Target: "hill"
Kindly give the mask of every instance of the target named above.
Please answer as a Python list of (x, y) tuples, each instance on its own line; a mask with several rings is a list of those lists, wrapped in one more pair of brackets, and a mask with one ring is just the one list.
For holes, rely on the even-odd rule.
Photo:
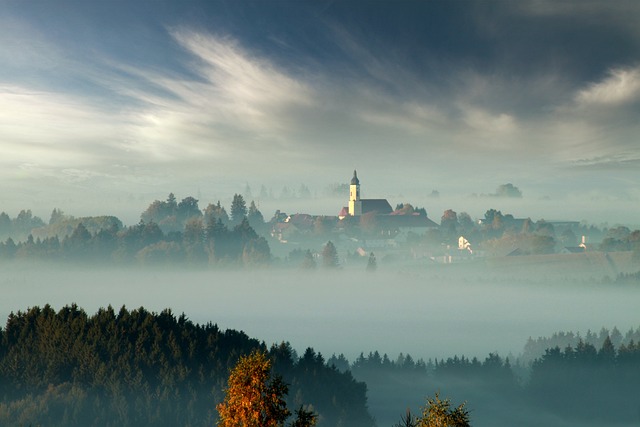
[[(76, 305), (66, 306), (58, 311), (47, 305), (9, 315), (5, 328), (0, 330), (0, 425), (97, 426), (212, 426), (216, 420), (215, 405), (222, 401), (229, 371), (241, 356), (255, 349), (267, 350), (266, 345), (236, 330), (221, 331), (215, 324), (197, 325), (183, 315), (176, 317), (169, 309), (156, 314), (141, 308), (129, 310), (123, 306), (117, 313), (111, 306), (90, 316)], [(344, 373), (326, 364), (322, 355), (310, 348), (299, 358), (286, 342), (268, 349), (276, 370), (290, 386), (290, 407), (306, 405), (319, 414), (319, 426), (343, 425), (369, 427), (374, 424), (367, 410), (366, 385), (353, 379), (349, 372)]]

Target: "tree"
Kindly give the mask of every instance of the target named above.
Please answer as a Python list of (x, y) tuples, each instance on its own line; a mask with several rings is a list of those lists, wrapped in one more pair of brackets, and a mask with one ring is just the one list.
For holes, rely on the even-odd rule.
[(50, 217), (49, 224), (50, 225), (54, 224), (66, 218), (62, 210), (54, 208), (52, 212)]
[(238, 223), (247, 216), (247, 210), (245, 201), (241, 194), (234, 194), (230, 210), (231, 218), (233, 222)]
[(498, 186), (495, 196), (499, 197), (522, 198), (522, 193), (517, 187), (510, 183), (509, 183)]
[(210, 217), (206, 230), (207, 246), (210, 261), (217, 261), (229, 255), (231, 234), (227, 227), (223, 224), (222, 219), (218, 218), (217, 221), (214, 217)]
[(376, 270), (377, 269), (377, 265), (376, 258), (373, 252), (371, 252), (368, 260), (366, 270), (370, 272), (372, 272)]
[(183, 223), (194, 217), (198, 217), (202, 216), (202, 212), (200, 210), (198, 206), (198, 200), (190, 196), (183, 199), (177, 206), (177, 216), (179, 220)]
[(427, 404), (423, 409), (422, 417), (419, 420), (417, 426), (420, 427), (469, 427), (469, 414), (465, 407), (464, 403), (455, 408), (451, 409), (451, 404), (449, 399), (440, 400), (439, 393), (436, 393), (434, 398), (427, 398)]
[(242, 258), (244, 265), (249, 266), (262, 265), (266, 265), (270, 262), (271, 256), (269, 245), (265, 238), (260, 237), (247, 241), (243, 248)]
[(176, 218), (178, 207), (174, 194), (170, 193), (166, 201), (154, 200), (149, 206), (141, 215), (141, 220), (146, 223), (153, 222), (164, 225), (167, 230), (177, 231)]
[(295, 411), (296, 415), (296, 419), (290, 424), (290, 427), (312, 427), (316, 425), (317, 421), (317, 415), (311, 411), (307, 411), (301, 406)]
[(400, 417), (400, 422), (399, 422), (392, 427), (417, 427), (418, 423), (418, 418), (413, 415), (410, 410), (411, 409), (407, 409), (405, 415)]
[(470, 216), (467, 212), (461, 212), (458, 216), (458, 222), (464, 232), (474, 231), (475, 226), (474, 222)]
[(72, 259), (84, 259), (88, 257), (89, 253), (89, 245), (92, 237), (91, 235), (82, 222), (80, 222), (69, 237), (65, 238), (64, 243), (65, 250)]
[(227, 225), (229, 221), (229, 218), (225, 208), (221, 204), (219, 200), (216, 205), (210, 204), (206, 207), (204, 211), (205, 223), (207, 224), (213, 219), (214, 221), (221, 220), (223, 224)]
[(251, 201), (249, 209), (247, 214), (247, 218), (252, 227), (257, 228), (262, 228), (264, 225), (264, 218), (262, 214), (256, 205), (254, 201)]
[[(241, 357), (229, 376), (225, 399), (217, 408), (220, 418), (217, 425), (221, 427), (281, 427), (291, 414), (287, 407), (284, 399), (288, 391), (288, 387), (279, 375), (272, 375), (271, 368), (271, 362), (265, 353), (261, 351), (254, 351), (250, 355)], [(292, 422), (291, 427), (311, 427), (315, 425), (317, 416), (312, 412), (306, 410), (301, 406), (296, 412), (296, 419)]]
[(0, 234), (3, 235), (10, 233), (12, 223), (10, 218), (8, 214), (7, 215), (4, 211), (0, 213)]
[(326, 268), (337, 268), (339, 265), (337, 251), (334, 244), (330, 241), (328, 241), (324, 248), (322, 252), (323, 266)]
[(455, 227), (458, 223), (458, 217), (456, 212), (451, 209), (446, 209), (448, 210), (445, 210), (441, 218), (441, 226), (449, 228), (449, 227), (453, 226)]
[(312, 270), (316, 268), (316, 262), (310, 250), (308, 250), (304, 253), (304, 257), (301, 266), (303, 269), (307, 269)]
[(300, 198), (311, 198), (311, 193), (309, 189), (306, 185), (302, 184), (301, 185), (298, 191), (298, 193)]
[(451, 209), (446, 209), (441, 218), (441, 229), (445, 235), (446, 235), (450, 238), (457, 238), (457, 234), (458, 218), (457, 213)]
[(288, 391), (288, 387), (279, 376), (273, 377), (271, 373), (271, 363), (266, 354), (259, 351), (255, 351), (249, 355), (241, 357), (229, 376), (225, 399), (217, 408), (220, 418), (217, 426), (224, 427), (281, 427), (290, 414), (284, 398)]

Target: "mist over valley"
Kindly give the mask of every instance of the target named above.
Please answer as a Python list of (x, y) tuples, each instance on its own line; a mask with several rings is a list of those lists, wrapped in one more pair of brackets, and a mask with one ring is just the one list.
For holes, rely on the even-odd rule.
[(134, 1), (0, 0), (0, 426), (98, 427), (378, 427), (637, 426), (640, 421), (640, 168), (640, 3), (632, 1), (527, 0), (399, 1), (332, 0), (316, 1), (138, 0)]

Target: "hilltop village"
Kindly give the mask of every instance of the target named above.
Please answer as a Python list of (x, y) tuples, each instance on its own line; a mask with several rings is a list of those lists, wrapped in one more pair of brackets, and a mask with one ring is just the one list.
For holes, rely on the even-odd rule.
[[(600, 228), (576, 221), (549, 221), (521, 218), (493, 209), (488, 209), (482, 218), (472, 219), (468, 213), (445, 210), (437, 221), (429, 217), (425, 208), (402, 202), (394, 207), (385, 199), (361, 198), (361, 182), (355, 170), (348, 185), (348, 199), (344, 205), (336, 207), (336, 215), (288, 214), (279, 210), (267, 221), (253, 200), (248, 204), (242, 195), (235, 194), (228, 212), (219, 201), (200, 209), (198, 200), (189, 196), (179, 201), (172, 193), (165, 201), (155, 200), (140, 216), (140, 223), (127, 227), (115, 216), (105, 216), (76, 218), (54, 208), (48, 223), (24, 209), (14, 219), (4, 212), (0, 213), (0, 260), (16, 259), (61, 260), (86, 262), (142, 264), (180, 263), (229, 267), (261, 266), (355, 268), (365, 265), (372, 270), (379, 265), (418, 267), (457, 265), (490, 267), (497, 271), (525, 271), (531, 268), (542, 269), (544, 274), (579, 274), (585, 277), (615, 277), (637, 273), (640, 268), (640, 231), (633, 231), (626, 227)], [(520, 196), (519, 189), (507, 183), (499, 191)]]

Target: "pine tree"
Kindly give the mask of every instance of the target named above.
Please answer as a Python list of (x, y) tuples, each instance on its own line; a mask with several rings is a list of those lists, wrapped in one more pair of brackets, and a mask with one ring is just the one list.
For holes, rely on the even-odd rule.
[(328, 241), (323, 250), (322, 255), (323, 260), (323, 264), (325, 268), (337, 268), (339, 265), (337, 251), (334, 244), (330, 241)]
[(247, 210), (245, 201), (241, 194), (234, 194), (230, 210), (231, 218), (234, 223), (239, 223), (245, 218), (247, 214)]

